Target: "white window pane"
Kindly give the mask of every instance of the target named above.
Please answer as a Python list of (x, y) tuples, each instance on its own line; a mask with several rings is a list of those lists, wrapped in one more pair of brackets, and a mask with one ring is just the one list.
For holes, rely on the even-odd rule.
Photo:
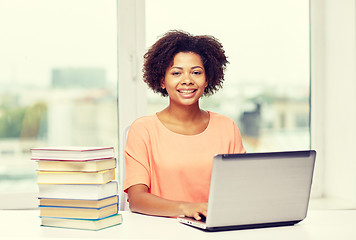
[[(291, 0), (251, 0), (195, 1), (183, 0), (176, 4), (169, 0), (146, 1), (146, 21), (147, 47), (151, 46), (160, 36), (169, 30), (176, 29), (184, 30), (196, 35), (213, 35), (221, 41), (225, 49), (230, 63), (227, 67), (224, 86), (222, 90), (210, 97), (202, 99), (201, 104), (202, 108), (224, 114), (232, 118), (238, 125), (243, 135), (244, 145), (248, 152), (263, 151), (272, 151), (310, 149), (309, 117), (310, 113), (309, 94), (310, 90), (309, 67), (309, 1)], [(168, 104), (168, 100), (148, 90), (148, 113), (151, 114), (161, 110)]]
[(35, 162), (31, 161), (29, 149), (34, 147), (66, 145), (103, 146), (109, 145), (117, 147), (118, 141), (117, 116), (117, 10), (115, 0), (74, 0), (33, 0), (28, 1), (14, 0), (0, 2), (0, 29), (1, 33), (0, 60), (0, 193), (34, 191), (36, 190)]

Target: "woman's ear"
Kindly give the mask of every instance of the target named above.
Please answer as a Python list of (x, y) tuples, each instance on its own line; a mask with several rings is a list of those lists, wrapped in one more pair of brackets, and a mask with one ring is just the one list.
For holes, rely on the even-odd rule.
[(164, 89), (166, 88), (165, 85), (164, 79), (162, 79), (161, 82), (161, 88)]
[(205, 85), (205, 89), (208, 85), (208, 80), (206, 78)]

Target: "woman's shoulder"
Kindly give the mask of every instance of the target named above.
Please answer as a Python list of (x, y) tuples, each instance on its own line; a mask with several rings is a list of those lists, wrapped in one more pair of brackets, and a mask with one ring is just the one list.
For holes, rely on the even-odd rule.
[(225, 115), (220, 114), (216, 113), (212, 113), (211, 115), (213, 120), (211, 126), (211, 131), (217, 135), (218, 136), (222, 136), (224, 137), (222, 138), (229, 139), (234, 142), (237, 141), (239, 142), (235, 143), (239, 146), (240, 145), (242, 146), (240, 150), (237, 150), (237, 152), (244, 152), (243, 146), (240, 144), (242, 144), (241, 135), (240, 131), (237, 125), (233, 120), (233, 119)]
[(147, 116), (143, 116), (138, 118), (132, 122), (129, 128), (131, 129), (129, 130), (134, 130), (141, 131), (145, 130), (150, 129), (154, 126), (155, 120), (155, 115), (151, 115)]
[(138, 118), (132, 122), (131, 126), (145, 126), (149, 125), (154, 124), (156, 116), (154, 115), (151, 115), (147, 116), (143, 116)]
[(217, 113), (211, 112), (210, 111), (211, 121), (210, 128), (211, 130), (219, 133), (220, 134), (235, 134), (236, 131), (239, 131), (237, 126), (233, 119), (225, 115)]
[(218, 122), (219, 124), (224, 123), (234, 123), (234, 121), (229, 117), (225, 115), (218, 113), (209, 111), (209, 113), (211, 117), (211, 118), (214, 122)]
[(128, 129), (128, 136), (130, 136), (130, 138), (147, 138), (150, 134), (149, 135), (150, 129), (152, 129), (153, 128), (155, 120), (155, 115), (150, 115), (152, 116), (146, 116), (140, 117), (133, 121), (130, 125)]

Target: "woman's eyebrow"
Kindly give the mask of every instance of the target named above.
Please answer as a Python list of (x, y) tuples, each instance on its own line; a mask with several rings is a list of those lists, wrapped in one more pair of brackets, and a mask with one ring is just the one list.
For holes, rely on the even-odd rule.
[[(183, 70), (183, 67), (176, 66), (172, 66), (171, 69), (176, 69), (174, 68), (181, 70)], [(193, 69), (200, 68), (201, 69), (205, 69), (201, 66), (195, 66), (190, 69)]]
[(201, 66), (195, 66), (190, 69), (193, 69), (200, 68), (201, 69), (205, 69)]
[(175, 69), (175, 68), (180, 70), (184, 70), (182, 69), (184, 68), (176, 66), (172, 66), (171, 69)]

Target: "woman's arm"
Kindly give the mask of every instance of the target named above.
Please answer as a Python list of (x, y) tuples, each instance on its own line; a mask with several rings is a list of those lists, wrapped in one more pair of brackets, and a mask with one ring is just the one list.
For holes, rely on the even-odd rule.
[(175, 201), (167, 200), (149, 193), (147, 185), (142, 184), (138, 184), (133, 186), (132, 186), (127, 190), (130, 206), (130, 211), (151, 215), (162, 216), (166, 216), (170, 217), (183, 215), (187, 217), (193, 217), (197, 220), (201, 220), (200, 214), (207, 216), (207, 203), (192, 203)]

